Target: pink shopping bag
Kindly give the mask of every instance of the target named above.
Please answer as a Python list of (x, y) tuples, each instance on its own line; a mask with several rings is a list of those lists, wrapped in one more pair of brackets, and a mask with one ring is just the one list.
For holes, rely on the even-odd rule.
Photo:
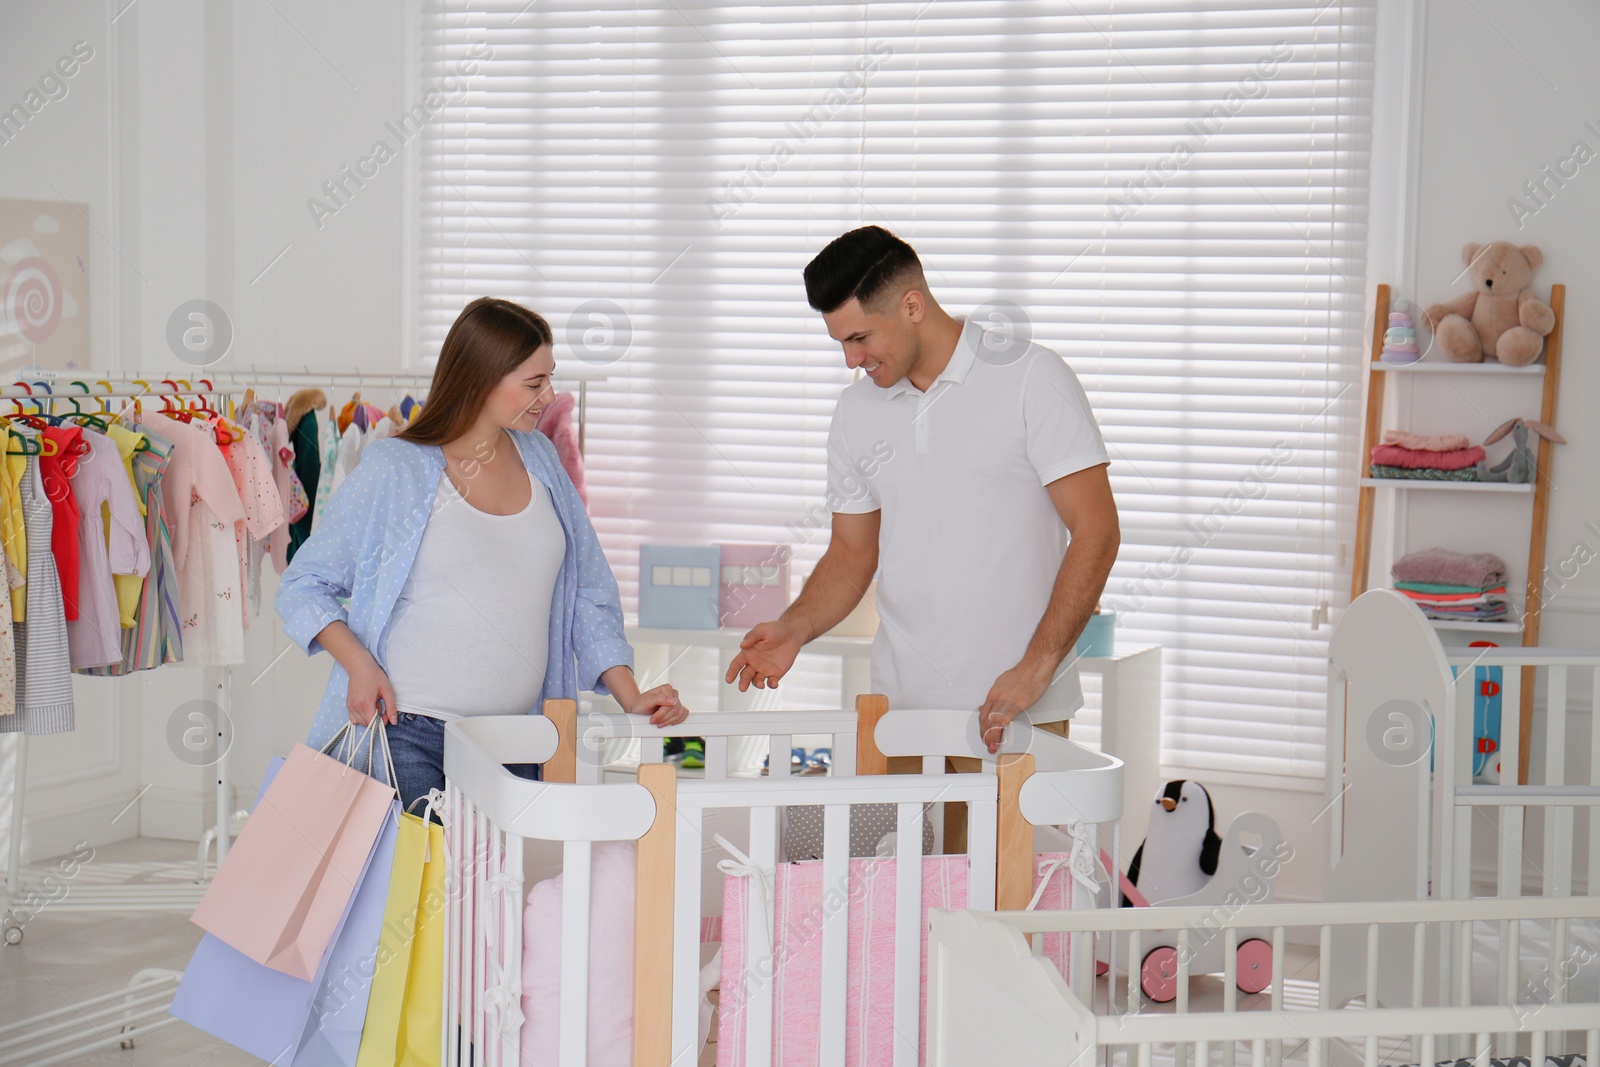
[(192, 922), (256, 962), (308, 982), (313, 978), (355, 890), (395, 795), (394, 788), (323, 752), (297, 744), (264, 794), (192, 915)]

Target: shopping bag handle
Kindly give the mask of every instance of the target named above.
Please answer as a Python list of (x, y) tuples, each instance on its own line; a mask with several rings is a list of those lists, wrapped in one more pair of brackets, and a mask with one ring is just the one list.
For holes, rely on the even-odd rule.
[[(398, 792), (397, 779), (384, 721), (381, 715), (374, 717), (373, 722), (364, 728), (367, 734), (366, 762), (364, 772), (372, 776), (375, 743), (381, 738), (385, 767), (388, 773), (387, 783)], [(357, 769), (354, 760), (360, 756), (360, 742), (356, 737), (357, 725), (346, 722), (321, 750), (323, 754), (330, 755), (352, 769)], [(338, 752), (332, 752), (336, 745), (340, 748)]]

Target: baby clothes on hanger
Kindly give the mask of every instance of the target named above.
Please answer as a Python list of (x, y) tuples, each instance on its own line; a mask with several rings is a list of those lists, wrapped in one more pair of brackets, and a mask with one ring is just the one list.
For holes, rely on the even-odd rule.
[(7, 453), (0, 465), (0, 509), (0, 545), (3, 549), (6, 585), (10, 593), (13, 623), (23, 621), (25, 616), (27, 551), (24, 515), (21, 502), (21, 486), (27, 467), (27, 457), (9, 446)]
[[(321, 470), (314, 507), (324, 515), (337, 480), (335, 475), (340, 443), (340, 434), (331, 408), (320, 409), (317, 413), (318, 449), (321, 459)], [(312, 528), (314, 532), (320, 521), (314, 513)]]
[[(134, 455), (135, 488), (146, 507), (144, 522), (150, 554), (150, 570), (139, 588), (133, 628), (121, 630), (121, 658), (118, 663), (79, 672), (91, 675), (118, 676), (183, 660), (178, 612), (179, 593), (171, 539), (163, 504), (163, 481), (175, 444), (136, 421), (127, 428), (144, 440), (147, 447)], [(122, 427), (113, 424), (112, 433)], [(120, 584), (124, 576), (115, 576)]]
[(274, 477), (273, 467), (254, 433), (248, 432), (221, 448), (243, 509), (244, 522), (235, 529), (241, 568), (241, 588), (249, 588), (248, 604), (243, 598), (239, 604), (244, 624), (248, 629), (249, 606), (259, 605), (261, 556), (252, 550), (271, 538), (286, 525), (284, 509)]
[(48, 455), (41, 452), (39, 464), (45, 491), (53, 509), (52, 548), (68, 622), (78, 618), (79, 554), (78, 529), (81, 513), (69, 483), (78, 462), (82, 429), (75, 426), (52, 426), (42, 431), (44, 439), (55, 443), (55, 451)]
[(148, 573), (150, 562), (149, 547), (133, 488), (127, 479), (115, 445), (106, 436), (86, 430), (81, 434), (88, 450), (76, 465), (70, 482), (82, 514), (77, 532), (80, 562), (78, 619), (68, 619), (67, 626), (71, 664), (76, 668), (102, 667), (122, 660), (121, 623), (112, 573), (142, 575)]
[[(25, 594), (21, 567), (13, 564), (13, 555), (20, 549), (25, 553), (25, 546), (21, 538), (21, 512), (18, 479), (26, 467), (26, 457), (7, 455), (0, 458), (0, 532), (4, 558), (0, 571), (8, 575), (8, 584), (14, 577), (16, 590)], [(16, 669), (14, 624), (15, 618), (12, 610), (0, 610), (0, 717), (11, 716), (16, 713)], [(0, 434), (7, 442), (8, 452), (13, 446), (9, 434)], [(25, 557), (16, 561), (25, 567)]]
[(146, 416), (146, 425), (175, 444), (165, 477), (162, 503), (173, 541), (173, 557), (178, 579), (180, 625), (184, 662), (206, 665), (227, 665), (244, 661), (244, 637), (240, 559), (235, 538), (235, 525), (245, 521), (244, 510), (227, 464), (210, 429), (185, 424), (153, 412)]
[[(120, 457), (142, 521), (147, 517), (147, 502), (134, 468), (134, 456), (146, 441), (145, 435), (130, 430), (120, 423), (112, 423), (107, 427), (106, 436), (116, 447)], [(136, 617), (144, 576), (133, 574), (113, 574), (113, 581), (116, 591), (121, 628), (126, 629), (136, 625)]]
[(275, 571), (281, 575), (288, 564), (287, 554), (290, 538), (288, 524), (304, 516), (311, 506), (303, 486), (293, 468), (294, 453), (290, 444), (288, 423), (282, 408), (274, 404), (274, 415), (269, 420), (272, 447), (269, 454), (274, 481), (278, 491), (286, 521), (274, 530), (270, 538), (269, 547)]
[[(0, 717), (0, 732), (21, 732), (32, 736), (72, 731), (75, 723), (69, 648), (61, 587), (52, 550), (53, 509), (45, 489), (38, 457), (28, 456), (20, 482), (20, 496), (25, 522), (28, 549), (25, 621), (14, 625), (15, 657), (17, 669), (16, 714)], [(37, 441), (38, 432), (19, 426), (16, 431)]]
[(286, 560), (291, 561), (298, 548), (311, 535), (317, 509), (323, 502), (320, 492), (322, 461), (317, 412), (328, 404), (326, 394), (320, 389), (301, 389), (290, 397), (286, 405), (285, 421), (290, 431), (290, 444), (294, 453), (293, 469), (308, 496), (308, 506), (305, 514), (289, 525), (289, 545), (285, 553)]

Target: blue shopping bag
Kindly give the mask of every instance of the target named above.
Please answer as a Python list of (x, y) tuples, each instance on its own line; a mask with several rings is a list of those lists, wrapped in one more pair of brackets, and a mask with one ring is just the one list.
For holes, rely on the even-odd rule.
[[(170, 1010), (172, 1015), (232, 1045), (272, 1063), (291, 1067), (354, 1067), (372, 981), (397, 832), (400, 805), (396, 800), (370, 853), (360, 881), (315, 977), (308, 982), (262, 965), (209, 934), (205, 935), (186, 969)], [(260, 787), (264, 793), (284, 761), (274, 758)]]

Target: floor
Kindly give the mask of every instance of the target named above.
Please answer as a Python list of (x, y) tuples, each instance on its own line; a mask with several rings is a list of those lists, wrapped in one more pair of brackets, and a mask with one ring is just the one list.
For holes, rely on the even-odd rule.
[[(182, 912), (75, 912), (47, 906), (27, 923), (21, 945), (0, 945), (0, 1028), (45, 1011), (71, 1007), (93, 996), (117, 991), (138, 971), (145, 968), (183, 969), (201, 935)], [(122, 1067), (226, 1067), (264, 1062), (173, 1019), (166, 1026), (139, 1038), (131, 1050), (117, 1049), (111, 1033), (105, 1050), (70, 1061), (74, 1065), (104, 1064)], [(180, 842), (138, 839), (96, 849), (94, 867), (140, 861), (193, 862), (194, 846)], [(1316, 999), (1315, 958), (1312, 950), (1292, 946), (1287, 950), (1286, 997), (1290, 1008), (1313, 1007)], [(1196, 978), (1191, 985), (1190, 1010), (1220, 1010), (1224, 990), (1220, 976)], [(1267, 996), (1240, 996), (1240, 1010), (1269, 1008)], [(711, 1041), (700, 1060), (703, 1067), (714, 1067), (716, 1052), (714, 1024)], [(1151, 1006), (1145, 1010), (1171, 1011), (1175, 1005)], [(0, 1062), (4, 1062), (4, 1042), (0, 1039)]]

